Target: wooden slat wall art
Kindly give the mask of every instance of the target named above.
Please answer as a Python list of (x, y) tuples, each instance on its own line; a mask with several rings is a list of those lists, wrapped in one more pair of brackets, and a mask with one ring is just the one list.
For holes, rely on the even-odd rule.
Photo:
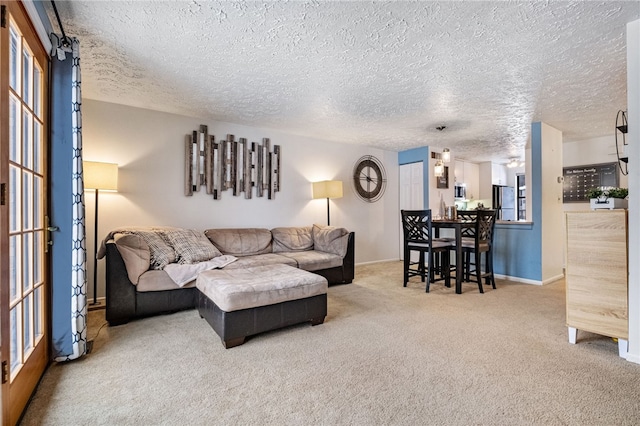
[(279, 192), (281, 183), (280, 180), (280, 165), (281, 161), (280, 146), (278, 145), (274, 145), (274, 151), (275, 163), (273, 169), (273, 173), (275, 177), (274, 182), (274, 192)]
[(251, 188), (252, 188), (251, 182), (252, 182), (251, 175), (252, 177), (252, 168), (251, 151), (250, 144), (243, 137), (244, 141), (243, 172), (243, 183), (244, 187), (243, 190), (245, 194), (245, 199), (250, 199), (252, 194)]
[(198, 130), (186, 135), (185, 142), (185, 184), (184, 191), (186, 196), (192, 196), (194, 192), (198, 192), (201, 186), (205, 186), (207, 194), (211, 195), (214, 200), (220, 200), (223, 191), (230, 190), (235, 197), (243, 193), (246, 199), (252, 199), (254, 186), (257, 198), (265, 196), (269, 199), (275, 198), (275, 193), (281, 190), (281, 147), (274, 144), (272, 153), (269, 138), (262, 138), (262, 144), (248, 142), (246, 138), (239, 138), (236, 142), (234, 134), (227, 134), (226, 139), (216, 143), (215, 135), (208, 135), (208, 126), (200, 125)]
[(209, 138), (205, 138), (206, 142), (205, 149), (205, 180), (206, 190), (207, 194), (213, 194), (214, 190), (214, 173), (213, 173), (215, 161), (214, 152), (215, 136), (211, 135), (210, 134)]
[(192, 183), (194, 192), (198, 192), (200, 185), (200, 163), (199, 136), (197, 131), (193, 131), (192, 136), (192, 162), (193, 166), (192, 173)]
[(208, 137), (208, 129), (206, 125), (200, 125), (198, 143), (198, 153), (199, 151), (198, 159), (199, 181), (199, 186), (206, 185), (206, 180), (205, 176), (206, 172), (206, 145)]
[(192, 145), (193, 147), (192, 135), (186, 135), (184, 149), (185, 147), (185, 184), (184, 191), (186, 196), (190, 196), (193, 195), (193, 182), (192, 178), (193, 158), (193, 154)]

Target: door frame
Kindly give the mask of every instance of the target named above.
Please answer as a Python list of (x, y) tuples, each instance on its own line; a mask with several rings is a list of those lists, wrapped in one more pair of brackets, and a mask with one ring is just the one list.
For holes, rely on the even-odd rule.
[[(43, 198), (42, 203), (44, 235), (41, 243), (46, 244), (47, 237), (45, 217), (48, 210), (48, 190), (49, 110), (49, 83), (50, 59), (24, 5), (17, 1), (0, 0), (0, 4), (5, 12), (5, 25), (0, 29), (2, 33), (0, 40), (2, 54), (0, 60), (0, 118), (3, 124), (0, 131), (0, 182), (5, 185), (4, 204), (0, 206), (0, 253), (0, 298), (0, 359), (4, 362), (10, 363), (10, 325), (9, 306), (10, 302), (9, 275), (10, 271), (9, 252), (9, 204), (8, 196), (9, 174), (9, 150), (8, 146), (9, 134), (9, 88), (9, 24), (12, 19), (20, 30), (29, 47), (42, 69), (42, 93), (41, 102), (43, 127), (40, 134), (43, 139), (42, 153)], [(43, 270), (42, 304), (43, 336), (13, 380), (14, 385), (19, 382), (20, 386), (12, 386), (10, 378), (0, 386), (1, 402), (2, 424), (17, 424), (31, 396), (50, 362), (51, 326), (51, 289), (49, 257), (45, 251), (42, 258)]]

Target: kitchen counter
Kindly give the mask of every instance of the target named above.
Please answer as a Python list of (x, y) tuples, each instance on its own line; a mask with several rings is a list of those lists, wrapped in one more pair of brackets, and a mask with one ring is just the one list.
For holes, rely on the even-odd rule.
[(520, 226), (518, 225), (527, 226), (532, 226), (534, 222), (528, 221), (509, 221), (497, 220), (495, 225), (511, 225)]

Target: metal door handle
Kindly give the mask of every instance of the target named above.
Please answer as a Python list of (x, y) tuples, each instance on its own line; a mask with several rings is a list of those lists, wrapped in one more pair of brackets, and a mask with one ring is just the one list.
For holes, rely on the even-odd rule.
[(50, 220), (49, 216), (45, 216), (45, 220), (47, 225), (46, 228), (45, 228), (47, 232), (45, 248), (45, 253), (49, 253), (49, 247), (53, 245), (53, 242), (50, 237), (51, 232), (60, 231), (59, 227), (55, 226), (50, 226)]

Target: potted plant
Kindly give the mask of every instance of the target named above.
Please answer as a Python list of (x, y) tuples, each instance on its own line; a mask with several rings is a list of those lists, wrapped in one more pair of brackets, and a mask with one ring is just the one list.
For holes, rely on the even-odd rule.
[(604, 187), (590, 188), (586, 194), (590, 201), (590, 205), (591, 209), (619, 209), (628, 207), (628, 200), (626, 199), (628, 195), (628, 188)]

